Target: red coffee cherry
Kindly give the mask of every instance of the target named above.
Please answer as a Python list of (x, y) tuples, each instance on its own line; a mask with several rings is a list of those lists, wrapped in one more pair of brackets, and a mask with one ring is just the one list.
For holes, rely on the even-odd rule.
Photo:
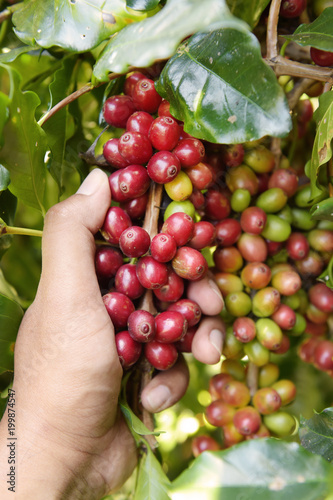
[(115, 337), (116, 348), (118, 353), (119, 359), (121, 364), (124, 369), (128, 369), (137, 362), (141, 354), (142, 349), (142, 345), (131, 338), (128, 331), (122, 331), (117, 333)]
[(153, 367), (161, 371), (166, 370), (170, 368), (174, 365), (177, 360), (178, 356), (178, 352), (174, 344), (170, 343), (164, 343), (158, 342), (153, 340), (153, 341), (148, 343), (144, 345), (144, 353), (147, 359)]
[(125, 128), (127, 121), (131, 114), (135, 111), (135, 107), (132, 98), (128, 96), (124, 95), (116, 95), (107, 99), (104, 104), (103, 109), (103, 113), (105, 121), (109, 124), (115, 127), (121, 128)]

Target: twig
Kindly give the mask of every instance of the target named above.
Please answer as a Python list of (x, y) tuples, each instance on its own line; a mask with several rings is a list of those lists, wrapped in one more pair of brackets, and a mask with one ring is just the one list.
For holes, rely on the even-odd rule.
[[(154, 430), (154, 420), (152, 414), (143, 407), (138, 401), (142, 392), (152, 379), (153, 369), (151, 365), (146, 358), (143, 357), (140, 362), (138, 367), (138, 371), (140, 378), (140, 382), (135, 384), (132, 389), (134, 393), (132, 396), (134, 403), (133, 407), (137, 409), (138, 415), (149, 430)], [(152, 183), (150, 189), (146, 212), (143, 227), (149, 234), (152, 239), (158, 233), (158, 222), (161, 200), (162, 199), (163, 187), (161, 184)], [(153, 295), (152, 290), (147, 289), (137, 309), (143, 309), (154, 315), (157, 313), (153, 300)], [(147, 435), (145, 438), (153, 451), (157, 448), (157, 444), (156, 438), (152, 435)]]
[(294, 109), (298, 101), (301, 96), (306, 90), (312, 86), (315, 81), (313, 79), (303, 78), (296, 82), (293, 89), (287, 94), (288, 103), (291, 110)]
[(321, 67), (313, 65), (300, 63), (296, 61), (289, 60), (281, 56), (276, 56), (275, 58), (266, 60), (267, 64), (271, 66), (275, 72), (277, 76), (286, 75), (302, 78), (308, 78), (321, 81), (328, 82), (333, 82), (333, 70), (330, 68)]
[(12, 14), (12, 10), (11, 10), (8, 8), (5, 9), (5, 10), (0, 13), (0, 23), (1, 23), (10, 18)]
[(74, 101), (79, 97), (90, 91), (94, 88), (102, 84), (102, 83), (99, 84), (95, 86), (90, 82), (89, 83), (85, 85), (68, 96), (59, 102), (44, 115), (42, 116), (38, 122), (38, 125), (42, 126), (59, 110), (63, 108), (69, 104)]
[(143, 225), (143, 228), (149, 233), (151, 240), (158, 232), (158, 220), (163, 191), (163, 185), (161, 184), (152, 183), (150, 190), (149, 199), (148, 198), (147, 208)]
[[(56, 112), (69, 104), (74, 101), (82, 95), (89, 92), (95, 88), (105, 84), (107, 82), (100, 82), (95, 85), (90, 82), (77, 90), (59, 102), (44, 115), (40, 119), (37, 123), (41, 126), (43, 126), (45, 122), (51, 118)], [(108, 77), (109, 81), (111, 81), (123, 75), (122, 74), (114, 73), (110, 73)], [(128, 72), (132, 71), (136, 68), (129, 67)]]
[(258, 388), (258, 382), (259, 370), (258, 366), (251, 362), (248, 363), (246, 382), (248, 387), (250, 391), (251, 397), (254, 395)]
[(43, 233), (43, 231), (34, 229), (17, 227), (4, 225), (0, 225), (0, 237), (3, 235), (9, 234), (16, 235), (20, 235), (35, 236), (42, 237)]
[(21, 8), (22, 2), (18, 3), (17, 3), (7, 8), (1, 12), (0, 13), (0, 23), (10, 18), (13, 13), (20, 8)]
[(281, 149), (281, 139), (276, 137), (273, 137), (271, 142), (271, 146), (270, 148), (275, 158), (275, 164), (276, 168), (279, 168), (282, 152)]
[(278, 56), (278, 36), (277, 29), (281, 0), (272, 0), (269, 12), (267, 27), (267, 38), (266, 42), (267, 52), (267, 59), (271, 60)]

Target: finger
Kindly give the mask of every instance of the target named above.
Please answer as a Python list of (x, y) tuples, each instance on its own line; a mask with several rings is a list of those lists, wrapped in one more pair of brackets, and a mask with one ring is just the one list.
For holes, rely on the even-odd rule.
[(224, 304), (223, 298), (217, 285), (209, 274), (202, 279), (198, 281), (192, 281), (189, 285), (187, 291), (187, 297), (192, 300), (198, 303), (203, 313), (203, 314), (212, 316), (219, 314), (223, 308)]
[(216, 316), (212, 317), (206, 317), (202, 319), (196, 332), (193, 338), (192, 347), (192, 353), (197, 360), (206, 364), (214, 364), (219, 362), (221, 357), (225, 335), (225, 326), (223, 321), (220, 316)]
[(40, 286), (44, 294), (52, 294), (56, 285), (61, 281), (61, 295), (64, 301), (74, 299), (73, 294), (77, 293), (84, 300), (85, 290), (98, 289), (98, 285), (96, 277), (94, 259), (95, 250), (94, 235), (102, 225), (111, 201), (111, 195), (107, 175), (99, 169), (95, 169), (88, 176), (80, 187), (76, 194), (51, 208), (46, 215), (43, 235), (42, 252), (43, 256), (42, 273)]
[(188, 385), (189, 377), (188, 367), (182, 355), (179, 357), (175, 365), (167, 371), (158, 373), (145, 388), (142, 393), (141, 396), (142, 403), (145, 408), (152, 413), (159, 412), (173, 405), (180, 400), (185, 393)]

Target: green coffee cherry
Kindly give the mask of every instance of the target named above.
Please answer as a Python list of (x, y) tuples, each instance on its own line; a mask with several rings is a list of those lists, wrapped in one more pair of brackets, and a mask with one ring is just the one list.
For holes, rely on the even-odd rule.
[(280, 188), (272, 188), (265, 191), (259, 195), (256, 202), (256, 206), (260, 207), (267, 213), (275, 213), (281, 210), (286, 205), (288, 198), (284, 191)]
[(279, 437), (284, 437), (288, 436), (292, 434), (296, 427), (296, 421), (294, 417), (287, 413), (283, 411), (279, 411), (269, 415), (265, 415), (263, 418), (264, 423), (268, 429)]
[(270, 354), (268, 349), (263, 346), (258, 340), (254, 340), (248, 343), (243, 344), (244, 352), (248, 356), (249, 360), (257, 366), (262, 366), (266, 365), (269, 361)]
[(283, 336), (282, 331), (278, 325), (272, 320), (268, 318), (261, 318), (256, 322), (257, 336), (258, 341), (266, 348), (270, 350), (275, 350), (279, 348), (281, 344)]
[(246, 189), (236, 189), (232, 195), (230, 201), (232, 210), (236, 212), (241, 212), (245, 210), (250, 204), (251, 200), (251, 196), (250, 192)]
[(284, 305), (285, 304), (292, 308), (290, 309), (297, 310), (300, 306), (301, 302), (299, 297), (298, 297), (296, 293), (295, 295), (287, 296), (282, 297), (281, 301)]
[(260, 388), (269, 386), (271, 385), (278, 380), (280, 371), (278, 366), (274, 363), (267, 363), (267, 364), (261, 367), (259, 371), (259, 373), (258, 384)]
[(263, 145), (260, 145), (255, 148), (249, 150), (245, 153), (244, 158), (244, 163), (251, 167), (255, 172), (259, 173), (263, 173), (270, 172), (274, 168), (275, 164), (275, 159), (273, 153)]
[(312, 229), (317, 226), (317, 221), (313, 220), (312, 219), (309, 210), (294, 207), (291, 209), (293, 218), (292, 223), (293, 227), (304, 231), (308, 231)]
[(228, 359), (235, 358), (237, 359), (243, 355), (243, 348), (244, 344), (237, 340), (233, 333), (233, 329), (232, 326), (231, 326), (226, 329), (226, 334), (224, 342), (222, 354)]
[(299, 188), (294, 196), (294, 201), (296, 205), (296, 206), (300, 208), (311, 207), (313, 203), (311, 192), (311, 186), (312, 185), (308, 184)]
[(291, 227), (289, 223), (276, 215), (268, 214), (266, 224), (261, 234), (265, 238), (277, 242), (281, 242), (286, 241), (289, 237), (291, 233)]
[(280, 304), (280, 294), (275, 288), (271, 287), (267, 287), (259, 290), (255, 295), (252, 300), (252, 311), (254, 315), (261, 318), (271, 316), (278, 308)]
[(194, 218), (195, 214), (195, 208), (191, 201), (187, 200), (185, 201), (172, 201), (167, 207), (164, 214), (164, 221), (166, 221), (168, 217), (177, 212), (182, 212), (187, 214), (193, 218)]
[(295, 314), (296, 316), (296, 322), (293, 328), (289, 329), (288, 331), (288, 335), (295, 336), (300, 336), (305, 331), (306, 327), (307, 324), (305, 319), (304, 316), (296, 312)]
[(290, 380), (286, 379), (282, 379), (275, 382), (272, 386), (272, 388), (276, 390), (280, 396), (281, 400), (281, 405), (283, 406), (287, 405), (293, 401), (295, 399), (296, 395), (296, 387), (294, 383)]
[(225, 304), (228, 312), (234, 316), (238, 317), (247, 316), (251, 310), (252, 306), (252, 302), (250, 297), (244, 292), (234, 292), (227, 295), (225, 299)]

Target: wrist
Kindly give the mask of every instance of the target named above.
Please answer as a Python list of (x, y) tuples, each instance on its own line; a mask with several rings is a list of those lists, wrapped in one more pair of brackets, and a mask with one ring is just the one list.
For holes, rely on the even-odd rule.
[[(15, 430), (10, 425), (10, 420), (7, 407), (0, 423), (0, 499), (5, 500), (15, 498), (19, 500), (65, 500), (94, 500), (99, 490), (99, 477), (94, 477), (94, 473), (90, 471), (87, 459), (81, 452), (65, 448), (59, 441), (58, 437), (51, 429), (47, 429), (34, 415), (26, 415), (21, 411), (16, 411)], [(100, 491), (102, 497), (104, 491)], [(91, 481), (92, 476), (95, 481)]]

